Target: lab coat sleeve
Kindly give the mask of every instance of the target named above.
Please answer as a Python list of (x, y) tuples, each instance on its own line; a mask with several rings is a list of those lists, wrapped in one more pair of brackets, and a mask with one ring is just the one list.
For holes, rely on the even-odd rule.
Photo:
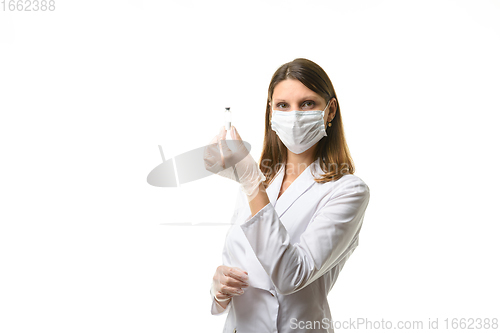
[(215, 296), (212, 291), (212, 286), (210, 289), (210, 293), (212, 302), (211, 313), (213, 315), (221, 315), (228, 312), (230, 308), (232, 305), (232, 299), (226, 307), (226, 309), (219, 305), (215, 299)]
[(299, 291), (320, 277), (340, 262), (348, 252), (348, 249), (362, 224), (363, 216), (369, 201), (370, 192), (368, 186), (361, 180), (354, 180), (348, 185), (330, 195), (326, 203), (313, 217), (311, 221), (297, 221), (297, 223), (310, 223), (301, 236), (298, 243), (290, 244), (290, 239), (287, 231), (281, 222), (273, 205), (269, 203), (253, 216), (248, 219), (241, 227), (255, 254), (272, 281), (277, 291), (282, 294), (289, 294)]

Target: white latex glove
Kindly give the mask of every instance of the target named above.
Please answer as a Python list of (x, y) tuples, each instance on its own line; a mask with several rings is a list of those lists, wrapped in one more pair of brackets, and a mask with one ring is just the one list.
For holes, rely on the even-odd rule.
[(227, 132), (223, 126), (218, 134), (213, 138), (209, 145), (205, 148), (204, 155), (205, 169), (211, 172), (230, 179), (239, 182), (243, 191), (247, 196), (250, 202), (257, 194), (259, 189), (259, 184), (266, 179), (258, 165), (252, 157), (244, 144), (235, 127), (231, 126), (231, 135), (234, 140), (230, 141), (233, 148), (230, 149), (226, 140), (226, 134)]
[(231, 267), (222, 265), (217, 268), (213, 278), (211, 292), (212, 296), (220, 303), (229, 300), (233, 297), (242, 295), (244, 292), (243, 288), (248, 287), (248, 274), (242, 270), (236, 267)]

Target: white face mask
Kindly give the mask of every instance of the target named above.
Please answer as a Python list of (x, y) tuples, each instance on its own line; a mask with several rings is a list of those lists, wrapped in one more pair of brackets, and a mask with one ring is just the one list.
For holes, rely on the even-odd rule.
[(324, 124), (324, 114), (330, 103), (330, 101), (323, 111), (319, 110), (309, 111), (284, 111), (272, 110), (271, 126), (285, 146), (292, 152), (296, 154), (299, 154), (307, 150), (319, 141), (322, 137), (327, 136)]

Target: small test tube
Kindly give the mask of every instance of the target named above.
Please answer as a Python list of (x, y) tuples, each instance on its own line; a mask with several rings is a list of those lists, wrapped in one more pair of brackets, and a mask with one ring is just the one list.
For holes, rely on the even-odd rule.
[(225, 124), (225, 128), (228, 132), (231, 128), (231, 114), (230, 107), (226, 107), (225, 110), (224, 114)]

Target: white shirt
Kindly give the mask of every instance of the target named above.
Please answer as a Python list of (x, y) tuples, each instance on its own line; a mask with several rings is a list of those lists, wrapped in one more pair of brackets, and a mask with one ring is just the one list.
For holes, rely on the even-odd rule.
[(348, 174), (335, 181), (320, 184), (315, 182), (312, 173), (318, 178), (322, 173), (318, 158), (298, 176), (277, 200), (284, 176), (284, 165), (266, 190), (271, 202), (252, 217), (245, 195), (239, 190), (240, 207), (236, 208), (231, 221), (232, 225), (227, 233), (222, 256), (222, 265), (237, 267), (248, 272), (248, 286), (242, 296), (234, 296), (225, 310), (216, 303), (212, 294), (212, 315), (227, 314), (223, 333), (277, 332), (282, 333), (333, 332), (333, 324), (327, 297), (345, 263), (358, 244), (359, 235), (370, 194), (368, 186), (357, 176)]

